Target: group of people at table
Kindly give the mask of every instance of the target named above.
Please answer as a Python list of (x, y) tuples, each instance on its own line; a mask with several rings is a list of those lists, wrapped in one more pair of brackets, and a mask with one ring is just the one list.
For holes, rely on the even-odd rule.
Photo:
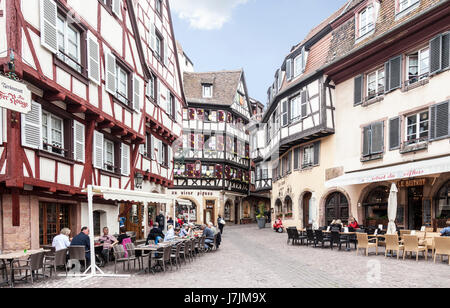
[[(158, 222), (155, 222), (147, 237), (145, 245), (147, 246), (152, 240), (157, 245), (163, 242), (172, 242), (179, 238), (189, 238), (200, 234), (205, 237), (205, 248), (208, 252), (214, 242), (214, 238), (216, 234), (222, 234), (210, 221), (207, 225), (200, 226), (200, 231), (196, 231), (196, 228), (194, 224), (183, 224), (182, 227), (175, 227), (171, 224), (168, 224), (168, 229), (165, 235), (163, 229)], [(71, 233), (71, 230), (67, 228), (63, 228), (59, 234), (53, 238), (52, 245), (55, 249), (55, 251), (65, 249), (71, 246), (85, 246), (85, 255), (87, 263), (90, 264), (90, 231), (88, 227), (83, 227), (80, 233), (71, 239), (69, 237)], [(125, 239), (130, 239), (130, 235), (127, 235), (125, 227), (120, 227), (120, 234), (116, 237), (109, 234), (109, 227), (103, 227), (103, 236), (100, 236), (96, 242), (98, 246), (102, 246), (101, 258), (103, 259), (104, 264), (108, 262), (113, 247), (117, 245), (122, 245)]]

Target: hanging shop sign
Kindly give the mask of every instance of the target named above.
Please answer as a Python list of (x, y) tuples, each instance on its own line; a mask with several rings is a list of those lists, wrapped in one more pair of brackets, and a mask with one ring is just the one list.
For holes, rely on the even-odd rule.
[(405, 187), (405, 188), (409, 187), (424, 186), (426, 183), (426, 179), (414, 179), (412, 180), (403, 180), (398, 182), (397, 187), (400, 188)]
[(0, 106), (7, 109), (21, 113), (27, 113), (31, 111), (31, 92), (25, 84), (7, 78), (3, 76), (0, 76)]

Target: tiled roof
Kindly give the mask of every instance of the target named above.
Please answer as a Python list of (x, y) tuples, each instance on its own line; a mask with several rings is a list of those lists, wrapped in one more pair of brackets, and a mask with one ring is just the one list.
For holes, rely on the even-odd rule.
[[(188, 103), (199, 103), (226, 106), (231, 106), (234, 100), (243, 72), (242, 70), (236, 70), (234, 71), (223, 71), (199, 73), (184, 73), (184, 86), (186, 99)], [(202, 87), (205, 83), (213, 85), (213, 98), (203, 98)]]

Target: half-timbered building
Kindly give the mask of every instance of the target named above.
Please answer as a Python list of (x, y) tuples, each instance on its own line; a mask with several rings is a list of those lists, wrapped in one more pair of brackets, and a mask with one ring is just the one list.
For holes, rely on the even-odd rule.
[[(30, 112), (22, 115), (9, 110), (1, 110), (1, 123), (0, 174), (2, 221), (0, 231), (0, 250), (34, 248), (51, 243), (52, 238), (64, 227), (70, 227), (73, 236), (88, 222), (85, 189), (89, 184), (120, 189), (164, 193), (173, 182), (172, 142), (181, 135), (181, 123), (184, 100), (168, 0), (105, 0), (95, 1), (65, 0), (0, 0), (0, 69), (4, 74), (12, 70), (32, 92), (32, 107)], [(128, 231), (135, 231), (138, 237), (142, 235), (143, 206), (107, 201), (99, 197), (94, 200), (94, 235), (100, 234), (102, 227), (109, 226), (111, 234), (118, 232), (118, 217), (125, 217)], [(14, 65), (7, 65), (13, 59)]]
[[(218, 215), (222, 215), (226, 221), (240, 223), (242, 218), (250, 217), (250, 208), (246, 211), (242, 200), (248, 196), (250, 180), (250, 152), (249, 135), (246, 127), (251, 118), (252, 108), (248, 94), (243, 70), (200, 73), (184, 73), (183, 81), (188, 107), (184, 109), (183, 124), (183, 135), (175, 154), (175, 166), (173, 194), (192, 201), (192, 205), (189, 220), (199, 223), (216, 222)], [(179, 214), (188, 214), (188, 208), (184, 212), (180, 209)]]

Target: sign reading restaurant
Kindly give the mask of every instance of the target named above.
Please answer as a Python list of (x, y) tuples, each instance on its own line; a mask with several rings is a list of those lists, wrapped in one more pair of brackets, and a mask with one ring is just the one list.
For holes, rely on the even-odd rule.
[(0, 107), (15, 111), (21, 113), (28, 113), (31, 109), (31, 92), (26, 85), (16, 81), (7, 78), (3, 76), (0, 76)]

